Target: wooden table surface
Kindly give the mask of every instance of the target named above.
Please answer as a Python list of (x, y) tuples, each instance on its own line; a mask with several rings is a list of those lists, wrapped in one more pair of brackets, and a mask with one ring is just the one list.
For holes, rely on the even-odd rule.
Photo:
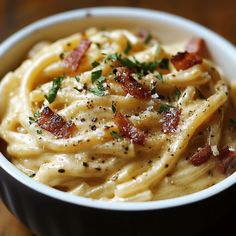
[[(19, 29), (39, 19), (57, 13), (78, 8), (101, 6), (124, 6), (148, 8), (168, 12), (179, 15), (197, 22), (205, 26), (218, 33), (236, 45), (236, 0), (152, 0), (89, 0), (91, 1), (83, 0), (74, 1), (76, 0), (0, 0), (0, 42)], [(32, 234), (11, 215), (0, 201), (0, 236), (27, 236)]]

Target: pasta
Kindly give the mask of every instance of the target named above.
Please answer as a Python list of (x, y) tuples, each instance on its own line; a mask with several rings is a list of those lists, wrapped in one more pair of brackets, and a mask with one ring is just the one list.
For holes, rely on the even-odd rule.
[(231, 95), (233, 90), (225, 79), (223, 74), (209, 58), (204, 40), (196, 38), (186, 42), (179, 42), (178, 46), (161, 44), (155, 36), (144, 30), (133, 32), (124, 29), (110, 30), (102, 30), (91, 28), (82, 33), (78, 33), (55, 42), (40, 42), (29, 53), (26, 60), (13, 72), (9, 72), (2, 80), (0, 84), (1, 99), (0, 104), (0, 136), (5, 143), (7, 156), (16, 167), (32, 178), (54, 188), (73, 194), (96, 199), (115, 201), (149, 201), (176, 197), (199, 191), (215, 184), (234, 172), (236, 168), (236, 157), (234, 153), (236, 146), (236, 116), (234, 108), (236, 99)]

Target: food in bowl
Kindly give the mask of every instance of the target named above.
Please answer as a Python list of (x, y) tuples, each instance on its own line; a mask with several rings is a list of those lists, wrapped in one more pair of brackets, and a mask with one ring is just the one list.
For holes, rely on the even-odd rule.
[(91, 28), (85, 31), (54, 42), (41, 42), (34, 46), (21, 66), (13, 72), (9, 72), (1, 81), (0, 90), (2, 97), (0, 102), (1, 112), (0, 136), (6, 143), (6, 154), (16, 167), (32, 178), (54, 188), (77, 195), (97, 199), (116, 201), (149, 201), (176, 197), (199, 191), (215, 184), (234, 172), (236, 168), (235, 143), (236, 116), (233, 101), (230, 95), (234, 88), (225, 79), (223, 74), (207, 53), (207, 47), (203, 39), (195, 38), (169, 45), (159, 41), (156, 36), (145, 30), (134, 32), (124, 29), (106, 30)]

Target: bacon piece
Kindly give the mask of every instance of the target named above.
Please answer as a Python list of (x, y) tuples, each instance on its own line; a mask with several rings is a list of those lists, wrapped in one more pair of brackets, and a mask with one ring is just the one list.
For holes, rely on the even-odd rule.
[(117, 70), (117, 80), (121, 85), (126, 94), (129, 94), (134, 97), (138, 99), (150, 99), (151, 97), (151, 91), (144, 87), (134, 79), (131, 75), (131, 70), (126, 67), (118, 67)]
[(135, 127), (133, 123), (121, 113), (120, 112), (116, 112), (114, 118), (116, 124), (122, 136), (123, 136), (130, 139), (134, 144), (144, 145), (145, 141), (145, 136), (144, 132), (139, 129), (136, 127)]
[(79, 46), (77, 47), (73, 50), (70, 53), (64, 60), (65, 66), (69, 68), (73, 71), (76, 71), (78, 68), (82, 60), (82, 59), (89, 48), (91, 44), (91, 41), (86, 39), (82, 39), (80, 42)]
[(202, 57), (205, 57), (207, 53), (207, 49), (205, 41), (201, 38), (193, 37), (195, 38), (190, 39), (185, 48), (187, 52), (192, 53), (194, 53)]
[(221, 148), (219, 155), (218, 154), (220, 169), (221, 167), (222, 172), (228, 176), (232, 174), (232, 173), (236, 171), (236, 156), (234, 152), (230, 150), (228, 146)]
[(176, 130), (178, 126), (180, 120), (181, 110), (178, 108), (170, 108), (169, 111), (163, 112), (162, 125), (162, 132), (167, 133), (174, 133)]
[(194, 153), (189, 159), (190, 162), (195, 166), (199, 166), (209, 160), (212, 155), (213, 155), (212, 150), (210, 145), (206, 145), (205, 147), (201, 148), (198, 149), (197, 152)]
[(49, 107), (45, 107), (42, 111), (37, 120), (38, 125), (43, 129), (46, 130), (50, 132), (58, 138), (68, 138), (72, 135), (76, 128), (75, 124), (71, 121), (64, 121), (64, 119), (59, 115), (54, 113)]
[(171, 58), (171, 61), (173, 65), (174, 65), (177, 70), (185, 70), (197, 64), (201, 64), (202, 62), (202, 58), (198, 55), (195, 53), (191, 53), (184, 51), (186, 52), (179, 52)]

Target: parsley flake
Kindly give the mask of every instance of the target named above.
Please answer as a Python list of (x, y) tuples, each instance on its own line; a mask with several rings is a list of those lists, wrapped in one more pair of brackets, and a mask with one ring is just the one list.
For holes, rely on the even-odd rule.
[(132, 45), (128, 39), (126, 47), (124, 50), (124, 53), (127, 54), (128, 54), (131, 49), (132, 49)]
[(145, 44), (147, 44), (151, 41), (152, 37), (152, 35), (150, 34), (148, 34), (144, 41)]
[(97, 87), (89, 89), (89, 91), (98, 96), (104, 96), (105, 94), (104, 90), (102, 90)]
[(123, 137), (115, 131), (111, 131), (110, 134), (114, 139), (123, 140)]
[(48, 102), (51, 104), (55, 100), (57, 93), (60, 88), (61, 84), (64, 79), (64, 78), (65, 77), (62, 76), (58, 77), (55, 79), (53, 81), (52, 87), (49, 92), (48, 95), (43, 96), (48, 100)]
[(81, 77), (77, 76), (75, 78), (77, 82), (80, 82), (80, 78)]
[(112, 101), (112, 112), (115, 113), (116, 113), (116, 108), (115, 103), (116, 102)]
[(159, 73), (154, 76), (163, 83), (163, 75), (160, 73)]
[(169, 60), (170, 59), (164, 58), (160, 61), (159, 62), (159, 66), (162, 70), (163, 69), (169, 70)]
[(96, 61), (95, 61), (91, 64), (93, 68), (98, 67), (96, 66), (100, 65), (100, 63)]
[(91, 74), (92, 83), (95, 83), (102, 75), (102, 70), (96, 70), (98, 71), (93, 71)]
[(174, 106), (167, 104), (161, 103), (159, 109), (158, 108), (158, 113), (168, 112), (171, 108), (176, 108)]
[(175, 95), (178, 101), (179, 97), (180, 99), (181, 92), (176, 86), (175, 89)]

